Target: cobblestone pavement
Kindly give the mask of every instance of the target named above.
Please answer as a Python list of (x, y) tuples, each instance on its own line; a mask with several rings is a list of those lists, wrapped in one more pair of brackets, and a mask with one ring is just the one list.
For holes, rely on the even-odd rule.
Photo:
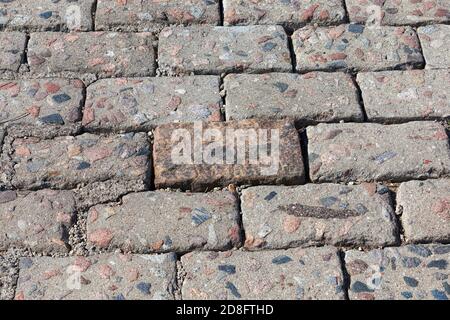
[[(282, 0), (243, 1), (239, 0), (0, 0), (0, 299), (351, 299), (425, 299), (448, 300), (450, 296), (450, 54), (450, 0)], [(277, 153), (279, 170), (273, 172), (261, 162), (175, 162), (173, 133), (180, 132), (195, 138), (199, 126), (227, 138), (230, 131), (270, 132), (270, 151)], [(208, 141), (187, 148), (188, 158), (196, 160), (198, 148), (208, 148)], [(261, 135), (259, 144), (249, 144), (245, 154), (262, 149)], [(278, 131), (279, 149), (274, 141)]]

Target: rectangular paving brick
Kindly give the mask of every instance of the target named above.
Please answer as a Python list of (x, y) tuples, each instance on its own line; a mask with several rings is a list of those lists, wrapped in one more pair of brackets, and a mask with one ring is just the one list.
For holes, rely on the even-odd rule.
[(13, 32), (0, 32), (0, 42), (2, 45), (0, 49), (0, 74), (7, 72), (18, 72), (23, 59), (26, 43), (26, 37), (25, 33)]
[(225, 78), (226, 100), (226, 114), (227, 120), (236, 120), (252, 118), (291, 118), (301, 125), (312, 124), (319, 122), (338, 122), (342, 120), (361, 122), (364, 118), (359, 102), (358, 92), (350, 76), (343, 73), (333, 73), (313, 72), (304, 75), (280, 73), (272, 73), (260, 75), (234, 74), (229, 75)]
[(176, 282), (176, 258), (175, 254), (153, 255), (135, 255), (108, 254), (87, 257), (54, 258), (50, 257), (22, 258), (19, 263), (20, 270), (15, 299), (20, 300), (173, 300)]
[(412, 122), (398, 125), (364, 124), (320, 124), (315, 127), (308, 127), (307, 132), (309, 144), (308, 148), (311, 179), (316, 182), (384, 181), (392, 181), (397, 182), (411, 179), (432, 178), (438, 177), (449, 173), (450, 165), (450, 152), (447, 134), (444, 127), (437, 123), (431, 122)]
[(32, 33), (28, 47), (28, 61), (32, 74), (42, 76), (64, 73), (85, 74), (94, 74), (99, 77), (142, 76), (149, 76), (154, 75), (155, 63), (155, 55), (153, 47), (153, 35), (149, 33), (125, 33), (103, 32), (85, 32), (73, 33), (44, 32), (40, 33)]
[(13, 140), (10, 151), (12, 161), (14, 165), (14, 175), (12, 183), (15, 188), (40, 188), (44, 187), (61, 188), (71, 188), (81, 183), (89, 183), (112, 179), (125, 182), (130, 181), (136, 181), (142, 183), (147, 179), (149, 169), (150, 153), (147, 137), (144, 133), (131, 134), (106, 137), (89, 134), (85, 134), (78, 136), (59, 137), (52, 140), (44, 140), (37, 138), (21, 138)]
[(233, 122), (218, 122), (186, 124), (172, 124), (160, 126), (155, 130), (153, 152), (154, 158), (155, 184), (157, 188), (164, 188), (168, 187), (188, 189), (195, 191), (203, 191), (219, 186), (226, 186), (230, 184), (299, 184), (304, 182), (304, 169), (298, 132), (290, 121), (256, 120), (244, 120)]
[(410, 71), (391, 71), (371, 73), (359, 73), (357, 77), (357, 81), (361, 89), (367, 116), (370, 121), (385, 122), (396, 122), (416, 120), (450, 118), (450, 70), (412, 70)]
[(423, 57), (420, 50), (420, 45), (415, 31), (410, 27), (391, 27), (369, 28), (362, 25), (350, 24), (333, 27), (321, 27), (317, 28), (310, 26), (297, 30), (293, 35), (293, 43), (297, 61), (297, 70), (301, 72), (314, 71), (350, 70), (355, 71), (378, 71), (411, 67), (421, 67), (423, 63)]
[(323, 0), (291, 1), (265, 0), (253, 1), (231, 0), (223, 0), (224, 14), (224, 25), (271, 24), (280, 24), (292, 28), (296, 28), (307, 24), (330, 25), (343, 23), (346, 16), (345, 8), (342, 0)]
[(219, 0), (166, 0), (150, 1), (134, 0), (122, 1), (100, 0), (97, 1), (96, 22), (96, 30), (102, 30), (153, 31), (168, 25), (177, 24), (177, 25), (206, 24), (216, 25), (220, 23), (219, 4)]
[(329, 247), (298, 249), (256, 252), (248, 252), (242, 251), (190, 253), (182, 256), (181, 260), (185, 276), (182, 285), (182, 299), (193, 300), (303, 300), (315, 299), (326, 300), (344, 300), (343, 281), (343, 276), (337, 249)]
[(18, 135), (17, 131), (21, 131), (25, 135), (33, 135), (29, 133), (34, 131), (34, 135), (38, 135), (37, 131), (50, 131), (54, 129), (58, 130), (62, 127), (67, 127), (65, 134), (74, 133), (76, 124), (81, 121), (81, 111), (84, 101), (83, 93), (84, 85), (82, 81), (78, 80), (56, 79), (38, 79), (34, 80), (0, 80), (0, 123), (4, 123), (5, 126), (15, 126), (17, 130), (14, 134)]
[(431, 25), (418, 28), (418, 33), (420, 40), (426, 64), (426, 68), (429, 69), (450, 68), (450, 55), (447, 53), (450, 49), (450, 25)]
[(2, 230), (0, 237), (0, 250), (5, 251), (9, 248), (26, 248), (30, 249), (34, 252), (44, 253), (57, 252), (68, 252), (68, 245), (69, 229), (74, 222), (76, 210), (75, 198), (73, 192), (68, 191), (43, 190), (36, 192), (20, 192), (19, 191), (0, 191), (0, 230)]
[(243, 190), (242, 194), (241, 203), (243, 218), (243, 226), (246, 236), (246, 249), (279, 249), (307, 245), (336, 245), (377, 247), (397, 244), (399, 239), (398, 229), (395, 222), (395, 216), (388, 189), (382, 185), (368, 184), (353, 186), (347, 186), (331, 184), (309, 185), (295, 187), (269, 186), (253, 187)]
[(141, 253), (176, 251), (183, 252), (200, 249), (207, 250), (221, 250), (230, 249), (240, 243), (239, 213), (237, 199), (232, 193), (225, 191), (220, 191), (208, 193), (188, 193), (158, 191), (154, 192), (136, 193), (124, 196), (120, 204), (108, 204), (95, 206), (89, 210), (87, 226), (87, 236), (89, 244), (94, 247), (104, 249), (115, 249), (120, 248), (126, 252)]
[(84, 110), (83, 124), (89, 130), (113, 130), (117, 131), (146, 130), (154, 129), (156, 125), (173, 122), (214, 121), (221, 121), (221, 113), (222, 99), (219, 93), (220, 89), (220, 79), (215, 76), (195, 76), (193, 77), (171, 77), (115, 79), (104, 79), (96, 82), (88, 87), (86, 106)]
[(401, 184), (397, 193), (397, 210), (401, 217), (403, 227), (407, 241), (416, 243), (439, 242), (450, 242), (450, 179), (443, 179), (441, 180), (412, 181)]
[(158, 57), (160, 71), (170, 74), (217, 74), (241, 71), (250, 73), (277, 72), (288, 72), (292, 71), (291, 59), (288, 47), (287, 35), (281, 26), (256, 26), (216, 27), (196, 26), (194, 27), (176, 27), (166, 28), (159, 34)]
[(429, 1), (419, 0), (385, 0), (381, 1), (377, 0), (345, 0), (349, 16), (351, 22), (364, 23), (369, 22), (384, 25), (414, 25), (426, 23), (433, 23), (446, 22), (450, 21), (450, 0), (433, 0)]
[(95, 0), (61, 0), (54, 1), (44, 0), (22, 1), (6, 0), (0, 2), (0, 29), (13, 30), (48, 31), (65, 31), (69, 30), (74, 31), (88, 31), (93, 29), (93, 13)]
[(347, 251), (345, 257), (346, 267), (351, 279), (349, 294), (349, 300), (448, 300), (449, 292), (449, 283), (448, 279), (449, 273), (448, 266), (450, 259), (450, 245), (410, 245), (397, 248), (389, 248), (375, 250), (368, 252), (363, 252), (356, 250)]

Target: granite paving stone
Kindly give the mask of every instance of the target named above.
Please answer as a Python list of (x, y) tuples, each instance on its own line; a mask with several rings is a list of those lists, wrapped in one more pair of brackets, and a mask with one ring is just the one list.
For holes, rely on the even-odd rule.
[(431, 25), (418, 28), (418, 33), (422, 48), (426, 64), (426, 69), (433, 69), (450, 68), (450, 59), (448, 52), (450, 49), (450, 25)]
[(351, 280), (349, 294), (349, 300), (448, 300), (449, 290), (448, 278), (449, 274), (448, 266), (450, 258), (450, 245), (409, 245), (404, 247), (379, 249), (368, 252), (363, 252), (355, 250), (347, 251), (345, 255), (346, 268)]
[(0, 49), (0, 75), (9, 72), (18, 72), (23, 59), (25, 50), (26, 42), (26, 34), (18, 32), (0, 32), (0, 42), (2, 45)]
[(222, 119), (221, 113), (222, 99), (219, 93), (220, 89), (220, 79), (215, 76), (196, 76), (192, 77), (174, 77), (102, 79), (89, 86), (87, 90), (87, 99), (83, 117), (83, 125), (88, 130), (112, 130), (117, 131), (150, 130), (161, 124), (175, 122), (218, 121)]
[(311, 72), (303, 75), (282, 73), (272, 73), (260, 75), (234, 74), (229, 75), (224, 79), (226, 94), (226, 120), (239, 120), (253, 118), (289, 118), (295, 120), (299, 125), (312, 124), (320, 122), (332, 122), (347, 121), (362, 122), (364, 118), (363, 112), (359, 104), (358, 91), (349, 75), (342, 73)]
[(435, 178), (449, 174), (450, 164), (450, 152), (448, 138), (444, 127), (438, 123), (432, 122), (411, 122), (399, 125), (363, 124), (352, 123), (342, 124), (320, 124), (314, 127), (307, 127), (310, 176), (313, 182), (389, 181), (398, 182), (412, 179)]
[(344, 280), (337, 249), (329, 247), (298, 249), (256, 252), (233, 251), (227, 252), (195, 252), (187, 254), (181, 257), (181, 263), (186, 274), (182, 286), (182, 293), (183, 299), (210, 300), (253, 300), (306, 300), (310, 299), (341, 300), (345, 298), (343, 287)]
[(385, 26), (378, 28), (370, 28), (357, 24), (349, 24), (332, 27), (320, 27), (308, 26), (298, 30), (292, 35), (294, 49), (297, 61), (297, 72), (346, 70), (355, 71), (380, 71), (394, 69), (402, 69), (410, 67), (423, 67), (423, 57), (421, 53), (419, 41), (413, 27), (393, 27)]
[(401, 184), (397, 193), (397, 211), (401, 216), (402, 224), (407, 241), (417, 243), (442, 242), (450, 242), (450, 179), (443, 179), (441, 180), (413, 181), (406, 182)]

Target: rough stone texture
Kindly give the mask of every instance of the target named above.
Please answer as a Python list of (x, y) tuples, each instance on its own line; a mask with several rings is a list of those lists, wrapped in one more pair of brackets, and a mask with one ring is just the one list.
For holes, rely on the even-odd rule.
[(367, 116), (370, 121), (383, 122), (396, 122), (416, 120), (450, 118), (450, 70), (412, 70), (410, 71), (391, 71), (372, 73), (359, 73), (357, 77), (357, 81), (361, 89)]
[(450, 155), (448, 138), (444, 127), (437, 123), (431, 122), (411, 122), (406, 124), (385, 126), (378, 124), (322, 124), (307, 129), (309, 144), (308, 148), (311, 179), (315, 182), (323, 182), (378, 181), (404, 181), (410, 179), (433, 178), (448, 174), (450, 166)]
[(0, 80), (0, 123), (4, 123), (5, 126), (16, 126), (14, 135), (18, 135), (18, 131), (21, 131), (23, 135), (30, 135), (30, 132), (40, 136), (39, 131), (49, 132), (50, 131), (58, 131), (63, 127), (67, 127), (64, 133), (71, 133), (75, 132), (78, 123), (81, 119), (81, 111), (84, 101), (83, 93), (84, 85), (80, 80), (52, 79), (38, 79), (36, 80), (24, 80), (10, 81)]
[(167, 0), (149, 1), (135, 0), (121, 1), (97, 0), (96, 23), (96, 30), (109, 30), (154, 31), (168, 25), (175, 24), (189, 25), (194, 24), (209, 24), (216, 25), (220, 22), (219, 5), (219, 0)]
[(182, 256), (181, 260), (183, 268), (186, 273), (182, 286), (182, 293), (183, 299), (209, 300), (211, 299), (220, 300), (252, 299), (257, 300), (301, 300), (316, 299), (331, 300), (344, 299), (343, 278), (340, 262), (336, 249), (328, 247), (303, 249), (256, 252), (245, 252), (241, 251), (214, 253), (215, 252), (192, 253)]
[(448, 275), (449, 277), (448, 265), (450, 258), (450, 246), (438, 245), (411, 245), (398, 248), (387, 248), (383, 250), (375, 250), (366, 253), (354, 250), (345, 253), (346, 268), (351, 278), (349, 296), (351, 300), (402, 300), (409, 299), (420, 300), (448, 300), (449, 290)]
[(408, 0), (346, 0), (347, 9), (349, 14), (350, 21), (360, 23), (370, 23), (373, 25), (414, 25), (426, 23), (433, 23), (446, 22), (450, 21), (450, 0), (433, 0), (429, 1), (417, 0), (412, 1)]
[(69, 30), (74, 31), (87, 31), (92, 30), (93, 26), (92, 14), (94, 9), (95, 0), (68, 0), (56, 1), (44, 0), (22, 1), (6, 0), (0, 2), (0, 29), (13, 30), (50, 31), (65, 31)]
[[(304, 180), (304, 170), (298, 133), (292, 123), (288, 121), (258, 120), (245, 120), (241, 121), (221, 123), (170, 124), (158, 127), (155, 132), (155, 140), (153, 148), (155, 177), (155, 184), (157, 188), (170, 187), (188, 189), (195, 191), (204, 191), (216, 186), (226, 186), (230, 184), (301, 184)], [(253, 156), (256, 152), (259, 157)]]
[(90, 245), (102, 249), (114, 249), (119, 248), (127, 252), (139, 253), (162, 252), (185, 252), (197, 249), (212, 250), (221, 250), (228, 249), (239, 244), (240, 240), (239, 227), (239, 211), (236, 197), (229, 192), (215, 192), (204, 194), (200, 193), (196, 194), (173, 192), (156, 191), (156, 192), (137, 193), (124, 196), (121, 203), (95, 206), (89, 212), (87, 226), (87, 237)]
[(25, 33), (13, 32), (0, 32), (0, 43), (2, 44), (0, 50), (0, 75), (7, 72), (18, 72), (23, 58), (26, 44), (26, 37)]
[(214, 27), (196, 26), (187, 28), (179, 27), (166, 28), (159, 34), (158, 56), (160, 70), (167, 73), (187, 74), (191, 73), (200, 74), (217, 74), (241, 71), (250, 73), (277, 72), (288, 72), (292, 71), (291, 59), (288, 47), (287, 35), (281, 26), (249, 26), (227, 27)]
[(450, 242), (450, 180), (444, 179), (442, 180), (412, 181), (401, 184), (397, 193), (397, 211), (402, 214), (402, 223), (407, 241), (419, 243), (436, 242)]
[(214, 76), (196, 76), (176, 78), (171, 77), (136, 79), (108, 79), (100, 80), (88, 87), (86, 106), (84, 110), (84, 116), (83, 123), (88, 130), (150, 130), (159, 124), (174, 122), (212, 121), (221, 121), (221, 112), (222, 100), (219, 94), (220, 88), (219, 78)]
[(74, 194), (70, 191), (41, 190), (37, 192), (32, 192), (0, 191), (0, 230), (2, 230), (0, 237), (0, 251), (13, 247), (20, 248), (28, 248), (35, 252), (45, 253), (56, 252), (68, 252), (68, 230), (73, 223), (75, 216), (75, 205)]
[(134, 77), (154, 75), (155, 63), (155, 55), (153, 47), (153, 37), (151, 33), (125, 33), (103, 32), (83, 32), (66, 34), (54, 32), (44, 32), (40, 33), (32, 33), (28, 47), (28, 61), (33, 75), (44, 76), (58, 74), (93, 74), (99, 77), (113, 77), (127, 76)]
[(0, 255), (0, 301), (5, 300), (11, 300), (14, 298), (15, 286), (17, 281), (18, 273), (18, 268), (17, 266), (18, 262), (16, 257), (10, 255), (9, 252), (2, 252)]
[(135, 181), (141, 183), (147, 180), (150, 163), (150, 148), (145, 134), (141, 133), (105, 137), (89, 134), (73, 137), (58, 137), (52, 140), (43, 140), (36, 138), (21, 138), (13, 140), (10, 152), (12, 161), (14, 165), (14, 175), (12, 183), (15, 188), (40, 188), (44, 187), (61, 188), (73, 188), (78, 184), (102, 181), (113, 179), (120, 181)]
[(1, 154), (3, 143), (3, 141), (5, 133), (4, 129), (0, 127), (0, 152)]
[(429, 69), (450, 68), (450, 56), (448, 53), (450, 49), (450, 25), (431, 25), (427, 26), (418, 28), (418, 33), (426, 63), (426, 68)]
[(342, 120), (361, 122), (364, 118), (359, 102), (358, 92), (350, 76), (343, 73), (331, 73), (313, 72), (303, 75), (279, 73), (274, 73), (259, 75), (232, 74), (225, 77), (226, 101), (226, 114), (227, 120), (236, 120), (252, 118), (290, 118), (302, 125), (320, 122), (338, 122)]
[(253, 1), (230, 0), (223, 0), (224, 14), (224, 25), (231, 25), (268, 24), (280, 24), (292, 28), (303, 26), (308, 23), (322, 25), (329, 25), (343, 23), (346, 16), (345, 8), (342, 0), (322, 0), (290, 1), (267, 0)]
[(23, 258), (19, 262), (20, 270), (15, 299), (20, 300), (149, 300), (174, 300), (174, 291), (176, 283), (176, 258), (174, 254), (156, 255), (126, 255), (115, 254), (86, 257), (54, 258), (49, 257)]
[(309, 185), (294, 187), (270, 186), (253, 187), (243, 190), (241, 202), (243, 217), (243, 225), (246, 235), (246, 249), (278, 249), (306, 245), (321, 245), (325, 244), (351, 246), (364, 246), (377, 247), (397, 244), (399, 239), (395, 216), (388, 189), (380, 185), (372, 184), (367, 184), (360, 186), (347, 186), (331, 184)]
[(297, 30), (293, 35), (293, 43), (297, 61), (297, 70), (301, 72), (314, 71), (350, 70), (357, 71), (378, 71), (411, 67), (419, 67), (423, 65), (423, 59), (420, 49), (420, 45), (415, 31), (410, 27), (392, 27), (368, 28), (361, 25), (350, 24), (326, 28), (317, 28), (310, 26)]

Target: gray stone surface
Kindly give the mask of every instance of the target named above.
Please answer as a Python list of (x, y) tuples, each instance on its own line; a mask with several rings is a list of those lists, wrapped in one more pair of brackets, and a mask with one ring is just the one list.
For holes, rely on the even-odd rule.
[(220, 78), (213, 76), (196, 76), (194, 77), (173, 77), (114, 79), (108, 79), (100, 80), (89, 86), (87, 90), (87, 99), (84, 111), (83, 125), (89, 130), (112, 130), (116, 131), (147, 130), (154, 129), (156, 125), (173, 122), (218, 121), (222, 119), (221, 112), (222, 100), (220, 94)]
[(217, 27), (197, 26), (193, 27), (177, 27), (165, 28), (159, 35), (158, 53), (159, 69), (166, 73), (187, 74), (191, 73), (200, 74), (217, 74), (241, 71), (250, 73), (277, 72), (288, 72), (292, 71), (291, 59), (288, 47), (287, 35), (281, 26), (255, 26)]
[(382, 122), (396, 122), (416, 120), (450, 118), (450, 70), (412, 70), (408, 71), (391, 71), (371, 73), (359, 73), (357, 77), (357, 81), (361, 89), (367, 116), (369, 121)]
[(280, 24), (292, 28), (296, 28), (309, 23), (321, 25), (330, 25), (343, 23), (346, 16), (345, 8), (342, 0), (318, 0), (296, 1), (263, 0), (255, 1), (228, 0), (223, 0), (224, 14), (224, 25), (274, 24)]
[(433, 23), (446, 22), (450, 21), (450, 0), (415, 1), (407, 0), (345, 0), (349, 16), (351, 22), (365, 23), (369, 23), (373, 25), (418, 25), (426, 23)]
[(343, 282), (343, 276), (339, 258), (336, 249), (328, 247), (320, 248), (298, 249), (256, 252), (247, 252), (241, 251), (192, 253), (182, 256), (181, 260), (185, 276), (182, 286), (182, 299), (211, 300), (235, 300), (239, 299), (246, 300), (306, 300), (310, 299), (339, 300), (344, 299)]
[(397, 211), (402, 214), (401, 218), (406, 240), (410, 242), (420, 243), (437, 242), (450, 242), (450, 179), (443, 179), (441, 180), (412, 181), (401, 184), (397, 193)]
[(96, 30), (101, 30), (154, 31), (168, 25), (175, 24), (191, 25), (192, 24), (207, 24), (216, 25), (220, 22), (219, 5), (219, 0), (167, 0), (149, 1), (135, 0), (121, 1), (97, 0), (96, 23)]
[(232, 74), (227, 76), (224, 81), (226, 92), (226, 120), (238, 120), (252, 118), (292, 118), (300, 125), (313, 124), (319, 122), (338, 122), (342, 120), (361, 122), (364, 117), (359, 102), (358, 92), (350, 76), (343, 73), (334, 73), (312, 72), (304, 75), (280, 73), (272, 73), (260, 75)]
[(315, 127), (308, 127), (307, 132), (309, 144), (308, 148), (310, 173), (313, 182), (339, 182), (362, 181), (405, 181), (410, 179), (435, 178), (449, 173), (450, 163), (450, 155), (448, 139), (445, 129), (442, 125), (432, 122), (412, 122), (399, 125), (363, 124), (350, 123), (346, 124), (320, 124)]
[(2, 230), (0, 237), (0, 251), (6, 250), (13, 247), (18, 248), (26, 248), (30, 249), (34, 252), (45, 253), (58, 252), (68, 252), (68, 243), (69, 229), (72, 225), (75, 219), (76, 209), (74, 194), (70, 191), (41, 190), (37, 192), (0, 191), (0, 230)]
[(18, 72), (23, 59), (26, 43), (26, 37), (25, 33), (15, 32), (0, 32), (0, 42), (2, 45), (0, 49), (0, 75), (7, 72)]
[(351, 278), (349, 296), (351, 300), (403, 300), (407, 299), (422, 300), (448, 300), (449, 292), (449, 285), (448, 278), (449, 274), (448, 265), (450, 258), (450, 246), (438, 245), (411, 245), (398, 248), (389, 248), (367, 252), (363, 252), (354, 250), (346, 252), (345, 259), (347, 271)]
[(399, 237), (395, 214), (392, 206), (388, 189), (382, 185), (370, 184), (351, 186), (329, 184), (309, 185), (295, 187), (269, 186), (253, 187), (243, 190), (241, 205), (243, 217), (243, 226), (246, 236), (246, 249), (280, 249), (298, 246), (315, 245), (362, 246), (377, 247), (398, 244)]
[(14, 175), (12, 183), (15, 188), (40, 188), (44, 187), (61, 188), (74, 188), (77, 184), (103, 181), (111, 179), (125, 182), (132, 181), (143, 183), (147, 179), (150, 169), (150, 147), (145, 134), (141, 133), (105, 137), (89, 134), (73, 137), (58, 137), (52, 140), (43, 140), (36, 138), (18, 138), (13, 141), (11, 147), (11, 159), (14, 166)]
[(18, 1), (10, 0), (0, 1), (0, 29), (13, 30), (48, 31), (88, 31), (93, 29), (93, 13), (95, 0), (51, 0), (40, 0), (26, 1), (27, 0)]
[(450, 49), (450, 25), (431, 25), (418, 28), (418, 33), (426, 63), (426, 68), (429, 69), (450, 68), (450, 55), (447, 53)]
[(297, 61), (297, 70), (301, 72), (314, 71), (350, 70), (357, 71), (378, 71), (411, 67), (422, 67), (423, 59), (420, 49), (420, 45), (415, 31), (410, 27), (391, 27), (369, 28), (362, 25), (350, 24), (333, 27), (318, 27), (310, 26), (297, 30), (293, 35), (293, 43)]
[(20, 270), (15, 299), (20, 300), (173, 300), (176, 281), (176, 258), (174, 254), (156, 255), (132, 255), (110, 254), (87, 257), (53, 258), (49, 257), (23, 258), (19, 262)]
[(223, 191), (208, 193), (190, 193), (154, 191), (142, 193), (135, 193), (124, 196), (119, 204), (110, 204), (96, 206), (90, 209), (87, 222), (87, 237), (90, 245), (103, 249), (114, 249), (119, 248), (126, 252), (140, 253), (161, 252), (186, 252), (198, 249), (211, 250), (223, 250), (232, 248), (240, 243), (239, 213), (237, 198), (229, 192)]
[(98, 77), (134, 77), (154, 75), (155, 63), (155, 55), (153, 45), (153, 35), (149, 33), (126, 33), (104, 32), (83, 32), (73, 33), (44, 32), (40, 33), (32, 33), (28, 47), (28, 61), (32, 74), (36, 76), (66, 75), (71, 74), (79, 75), (92, 74)]
[(304, 182), (304, 168), (298, 132), (290, 121), (252, 120), (225, 122), (214, 122), (187, 124), (172, 124), (159, 126), (155, 131), (153, 148), (155, 181), (156, 188), (180, 188), (195, 191), (206, 191), (216, 187), (227, 186), (231, 184), (241, 185), (252, 184), (300, 184)]

